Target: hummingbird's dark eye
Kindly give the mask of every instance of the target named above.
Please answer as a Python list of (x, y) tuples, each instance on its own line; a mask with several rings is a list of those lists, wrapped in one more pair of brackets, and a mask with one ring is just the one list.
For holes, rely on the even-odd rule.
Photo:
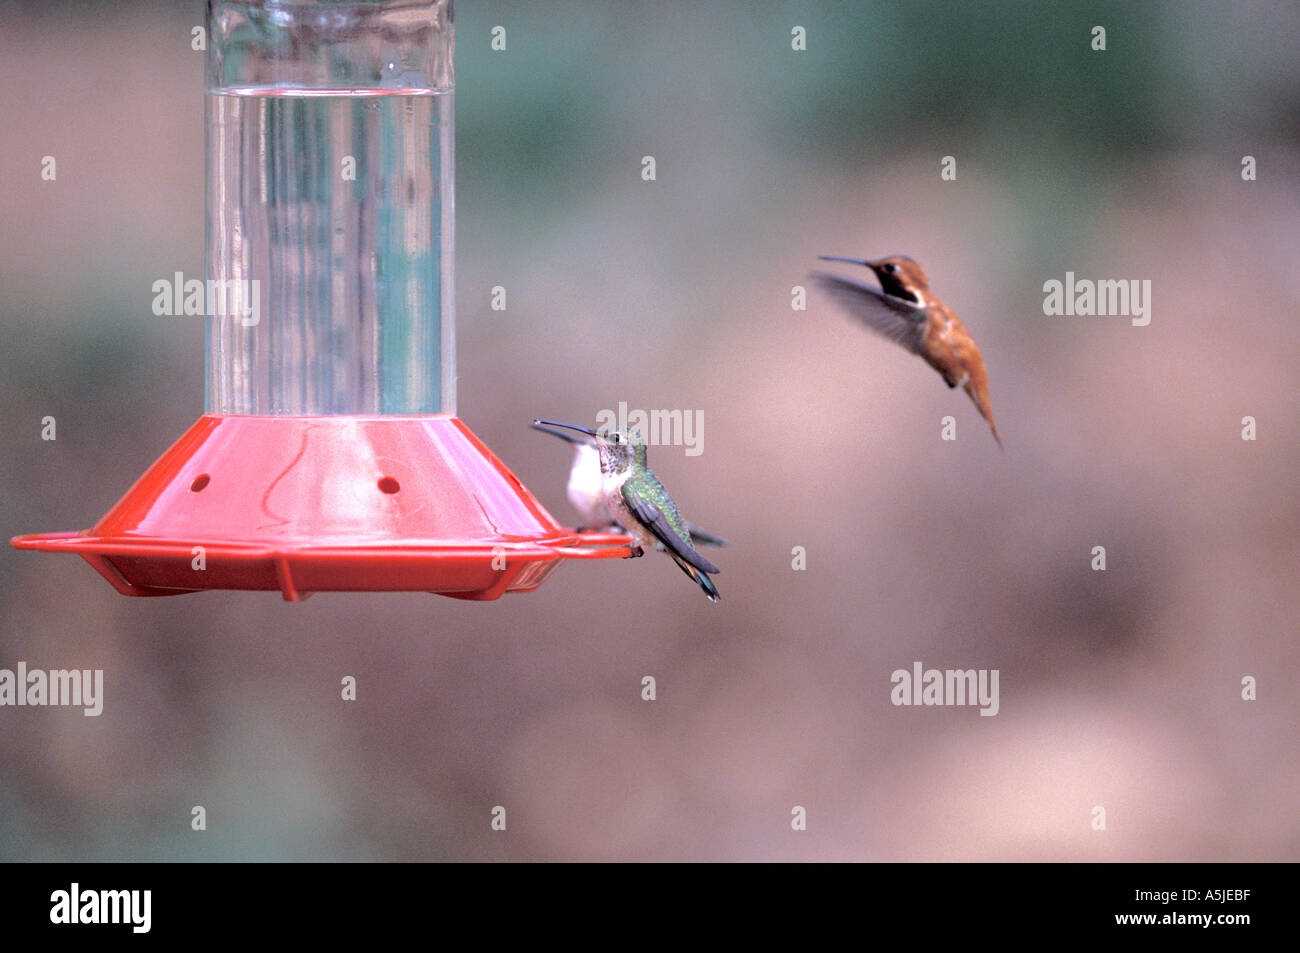
[(898, 270), (898, 266), (894, 263), (890, 263), (885, 266), (886, 272), (890, 273), (894, 273)]

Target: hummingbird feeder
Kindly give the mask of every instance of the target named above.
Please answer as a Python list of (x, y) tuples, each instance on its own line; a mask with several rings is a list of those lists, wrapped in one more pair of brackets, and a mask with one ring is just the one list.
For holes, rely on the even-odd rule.
[(316, 591), (423, 591), (479, 601), (539, 586), (564, 559), (627, 556), (628, 536), (582, 535), (562, 527), (455, 414), (453, 267), (453, 0), (209, 0), (207, 74), (206, 411), (90, 531), (15, 537), (15, 548), (79, 554), (124, 595), (153, 596), (214, 589), (277, 590), (294, 602)]

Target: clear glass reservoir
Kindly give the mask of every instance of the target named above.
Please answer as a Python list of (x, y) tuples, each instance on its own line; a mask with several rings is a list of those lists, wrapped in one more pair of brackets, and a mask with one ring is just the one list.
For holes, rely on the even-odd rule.
[(453, 269), (453, 0), (269, 0), (234, 2), (209, 1), (207, 77), (207, 412), (222, 414), (294, 415), (455, 413)]

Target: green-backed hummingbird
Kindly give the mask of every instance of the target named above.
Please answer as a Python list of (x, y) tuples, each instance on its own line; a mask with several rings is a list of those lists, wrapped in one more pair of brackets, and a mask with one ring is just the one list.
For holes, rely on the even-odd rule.
[[(559, 437), (569, 443), (574, 452), (566, 490), (568, 500), (584, 521), (578, 531), (601, 530), (620, 525), (610, 513), (603, 490), (599, 451), (594, 438), (582, 433), (572, 433), (534, 422), (533, 429)], [(719, 547), (727, 545), (726, 540), (687, 521), (686, 525), (693, 544)]]
[(682, 570), (699, 585), (711, 601), (718, 602), (721, 596), (708, 575), (721, 572), (695, 548), (689, 526), (665, 488), (647, 465), (647, 445), (638, 431), (627, 429), (603, 429), (599, 431), (564, 423), (535, 419), (534, 426), (556, 427), (584, 434), (591, 439), (599, 456), (601, 488), (608, 514), (634, 538), (631, 556), (643, 556), (645, 547), (654, 547), (661, 543), (667, 553)]

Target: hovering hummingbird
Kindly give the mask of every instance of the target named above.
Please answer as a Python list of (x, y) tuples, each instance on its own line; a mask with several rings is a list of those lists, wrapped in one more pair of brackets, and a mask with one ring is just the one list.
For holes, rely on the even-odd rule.
[(631, 555), (637, 557), (644, 555), (644, 548), (662, 543), (667, 553), (682, 570), (700, 586), (711, 601), (718, 602), (721, 596), (707, 574), (718, 574), (720, 570), (699, 553), (694, 546), (689, 525), (682, 517), (674, 501), (647, 464), (647, 448), (644, 440), (636, 430), (613, 429), (597, 431), (569, 424), (535, 419), (533, 426), (557, 427), (583, 434), (591, 438), (599, 456), (601, 488), (608, 514), (634, 538)]
[[(566, 489), (568, 500), (584, 521), (579, 530), (600, 530), (619, 525), (610, 512), (603, 490), (599, 451), (594, 438), (548, 427), (540, 423), (533, 423), (533, 429), (559, 437), (569, 443), (573, 449), (573, 459)], [(695, 545), (726, 546), (726, 540), (702, 529), (687, 521), (686, 526)]]
[(987, 374), (982, 356), (972, 337), (954, 313), (930, 291), (925, 273), (917, 262), (907, 256), (893, 256), (873, 261), (832, 256), (819, 256), (821, 260), (845, 262), (868, 267), (880, 282), (880, 290), (860, 282), (824, 272), (813, 272), (811, 277), (819, 287), (870, 328), (918, 355), (941, 375), (950, 388), (961, 386), (990, 427), (998, 445), (1002, 446), (994, 420), (989, 398)]

